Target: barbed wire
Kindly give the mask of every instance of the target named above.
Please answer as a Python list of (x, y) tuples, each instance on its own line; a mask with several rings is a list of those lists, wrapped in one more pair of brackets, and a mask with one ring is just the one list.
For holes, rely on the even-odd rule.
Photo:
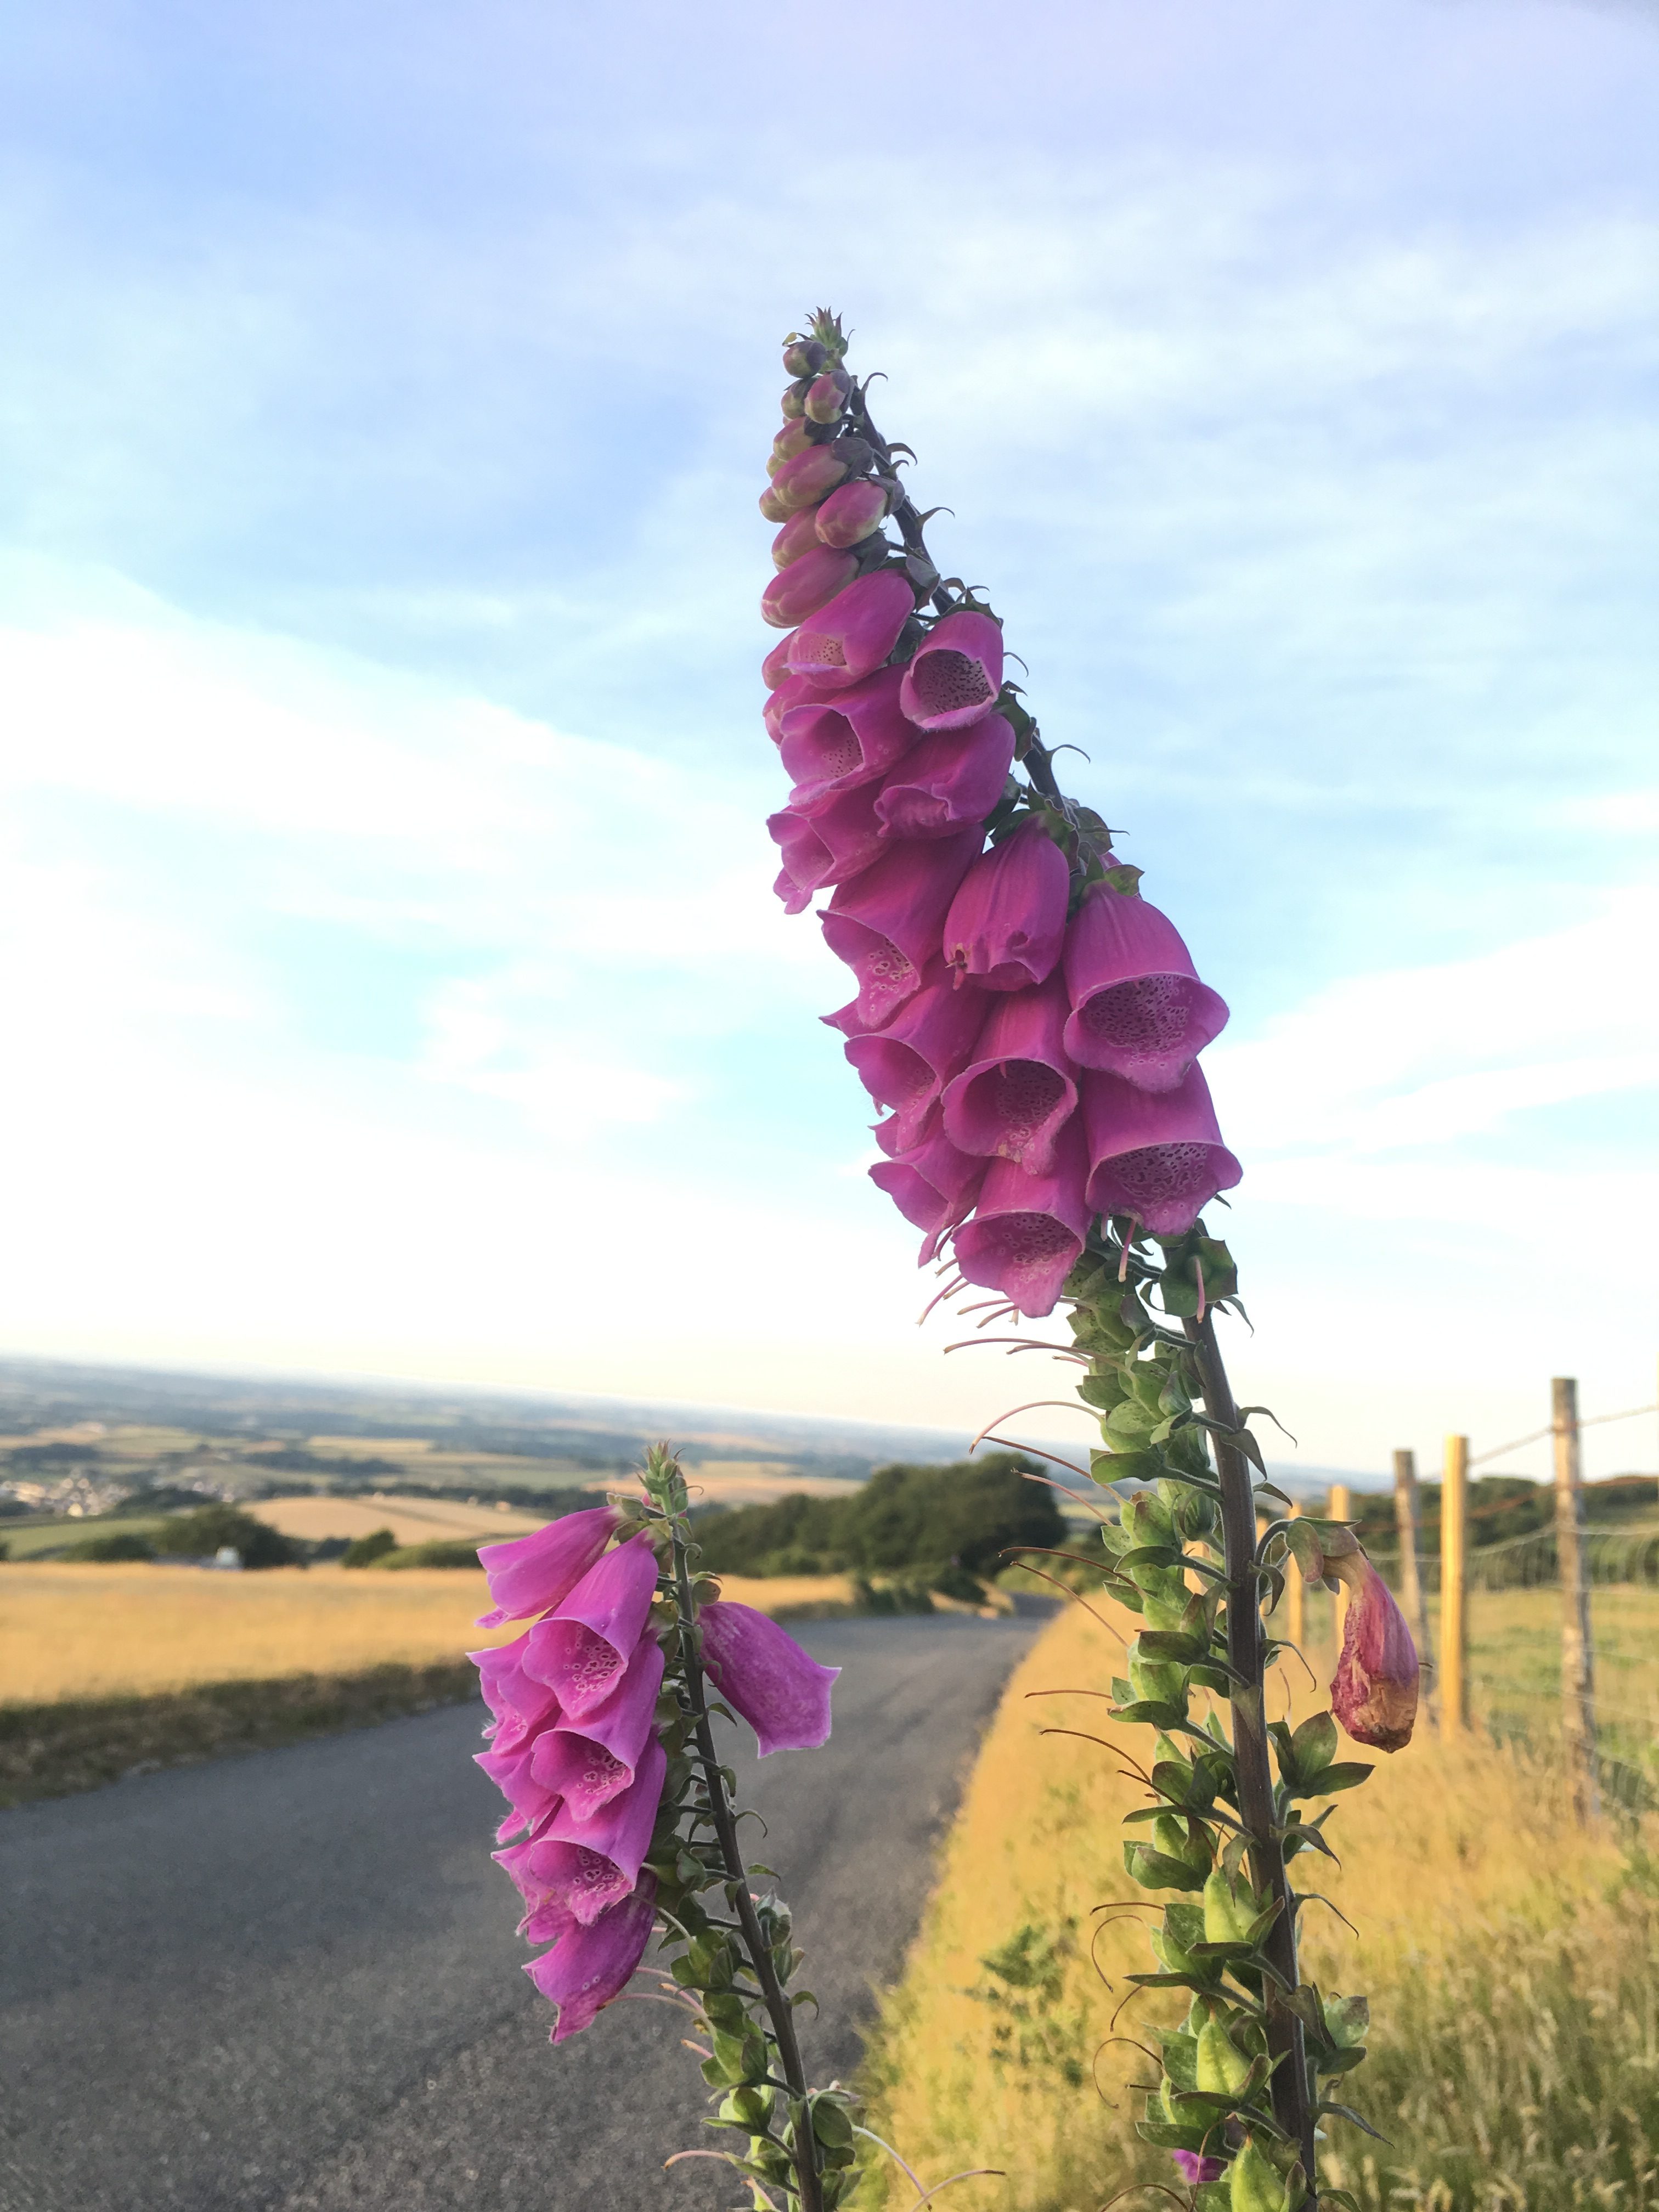
[[(1467, 1463), (1472, 1468), (1510, 1452), (1558, 1433), (1558, 1425), (1553, 1422), (1530, 1434), (1472, 1456)], [(1659, 1401), (1646, 1405), (1615, 1413), (1582, 1417), (1577, 1425), (1580, 1429), (1659, 1412)]]

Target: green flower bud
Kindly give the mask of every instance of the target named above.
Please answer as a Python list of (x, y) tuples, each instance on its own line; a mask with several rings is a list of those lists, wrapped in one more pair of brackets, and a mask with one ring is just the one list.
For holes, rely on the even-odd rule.
[(1206, 1941), (1212, 1942), (1248, 1942), (1251, 1926), (1262, 1910), (1248, 1883), (1242, 1877), (1235, 1887), (1218, 1866), (1207, 1879), (1202, 1893)]
[(1198, 2036), (1197, 2086), (1200, 2090), (1214, 2094), (1237, 2095), (1250, 2073), (1250, 2062), (1239, 2051), (1219, 2018), (1212, 2017), (1206, 2021)]
[(1231, 2212), (1285, 2212), (1286, 2193), (1282, 2179), (1250, 2137), (1231, 2166), (1228, 2177)]

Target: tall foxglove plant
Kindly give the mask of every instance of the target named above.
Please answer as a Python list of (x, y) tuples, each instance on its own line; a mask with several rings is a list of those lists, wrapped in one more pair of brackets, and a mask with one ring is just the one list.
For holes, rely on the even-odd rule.
[[(1224, 1142), (1198, 1057), (1227, 1018), (1171, 921), (1146, 900), (1101, 816), (1062, 794), (1036, 724), (1005, 674), (1001, 624), (981, 596), (937, 570), (889, 442), (878, 433), (837, 318), (821, 312), (785, 345), (787, 386), (760, 509), (778, 527), (763, 615), (787, 634), (765, 659), (766, 724), (791, 790), (768, 825), (782, 860), (775, 890), (792, 914), (828, 890), (820, 927), (856, 988), (830, 1022), (878, 1109), (876, 1182), (923, 1236), (922, 1263), (946, 1255), (947, 1291), (990, 1291), (980, 1328), (1066, 1309), (1081, 1398), (1102, 1422), (1090, 1470), (1121, 1506), (1103, 1517), (1105, 1586), (1145, 1622), (1113, 1686), (1115, 1719), (1154, 1731), (1124, 1863), (1139, 1886), (1174, 1894), (1152, 1937), (1158, 1968), (1136, 1982), (1187, 1995), (1185, 2017), (1162, 2029), (1139, 2134), (1168, 2151), (1200, 2212), (1292, 2212), (1316, 2198), (1322, 2120), (1366, 2124), (1333, 2091), (1364, 2055), (1364, 2000), (1323, 1994), (1300, 1973), (1294, 1862), (1330, 1850), (1311, 1804), (1365, 1779), (1369, 1767), (1334, 1759), (1338, 1721), (1357, 1741), (1393, 1750), (1408, 1739), (1416, 1707), (1417, 1658), (1396, 1605), (1346, 1527), (1257, 1514), (1274, 1491), (1223, 1367), (1214, 1316), (1237, 1304), (1234, 1261), (1200, 1216), (1243, 1172)], [(1310, 1580), (1339, 1576), (1353, 1586), (1330, 1712), (1291, 1726), (1267, 1719), (1267, 1673), (1285, 1648), (1267, 1626), (1291, 1556)]]

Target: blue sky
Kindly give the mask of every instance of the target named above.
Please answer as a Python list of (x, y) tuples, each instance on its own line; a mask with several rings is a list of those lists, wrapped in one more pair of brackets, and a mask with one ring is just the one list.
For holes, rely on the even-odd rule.
[[(776, 767), (757, 717), (768, 530), (756, 512), (787, 328), (826, 300), (856, 329), (854, 365), (888, 372), (883, 424), (913, 445), (945, 566), (988, 586), (1078, 792), (1103, 811), (1234, 1012), (1208, 1062), (1244, 1177), (1230, 1223), (1258, 1334), (1235, 1354), (1246, 1395), (1273, 1403), (1314, 1462), (1365, 1468), (1456, 1426), (1490, 1443), (1538, 1425), (1551, 1372), (1577, 1372), (1591, 1409), (1651, 1397), (1659, 1316), (1641, 1228), (1655, 1206), (1659, 442), (1651, 398), (1659, 340), (1659, 25), (1650, 9), (1498, 0), (1215, 0), (1205, 7), (892, 5), (856, 54), (758, 7), (69, 4), (17, 23), (0, 94), (0, 693), (9, 1023), (20, 1069), (0, 1103), (14, 1185), (0, 1341), (15, 1351), (426, 1376), (972, 1425), (1047, 1383), (918, 1330), (913, 1236), (864, 1182), (869, 1113), (818, 1012), (844, 997), (836, 965), (769, 896)], [(1651, 1424), (1599, 1432), (1594, 1468), (1653, 1464)]]

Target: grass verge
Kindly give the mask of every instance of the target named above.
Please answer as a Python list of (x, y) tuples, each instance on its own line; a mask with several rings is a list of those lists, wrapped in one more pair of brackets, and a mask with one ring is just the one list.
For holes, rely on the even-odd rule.
[(466, 1661), (441, 1660), (425, 1664), (383, 1663), (349, 1675), (296, 1674), (270, 1680), (203, 1683), (160, 1694), (69, 1698), (42, 1704), (0, 1705), (0, 1808), (90, 1790), (131, 1774), (197, 1762), (233, 1752), (270, 1747), (468, 1700), (477, 1696), (477, 1672)]
[[(1651, 1829), (1613, 1820), (1589, 1838), (1574, 1829), (1552, 1764), (1475, 1735), (1451, 1746), (1425, 1734), (1340, 1805), (1331, 1834), (1344, 1864), (1301, 1876), (1357, 1923), (1357, 1940), (1334, 1914), (1310, 1905), (1304, 1920), (1307, 1970), (1328, 1990), (1368, 1993), (1376, 2025), (1352, 2100), (1390, 2144), (1333, 2121), (1322, 2174), (1352, 2189), (1369, 2212), (1418, 2205), (1436, 2212), (1650, 2212), (1659, 2204), (1659, 1867)], [(873, 2126), (931, 2182), (970, 2166), (1001, 2167), (1006, 2179), (964, 2181), (949, 2193), (959, 2212), (1091, 2212), (1135, 2180), (1174, 2184), (1168, 2160), (1135, 2140), (1140, 2100), (1123, 2087), (1143, 2062), (1127, 2042), (1179, 2012), (1156, 1991), (1127, 2005), (1123, 1974), (1147, 1967), (1139, 1910), (1113, 1916), (1114, 1901), (1156, 1905), (1121, 1870), (1121, 1815), (1146, 1801), (1111, 1749), (1144, 1749), (1094, 1696), (1121, 1662), (1107, 1629), (1074, 1607), (1058, 1618), (1015, 1674), (981, 1750), (905, 1978), (885, 2002), (869, 2066)], [(898, 2210), (913, 2193), (886, 2162), (872, 2166), (859, 2203)]]

